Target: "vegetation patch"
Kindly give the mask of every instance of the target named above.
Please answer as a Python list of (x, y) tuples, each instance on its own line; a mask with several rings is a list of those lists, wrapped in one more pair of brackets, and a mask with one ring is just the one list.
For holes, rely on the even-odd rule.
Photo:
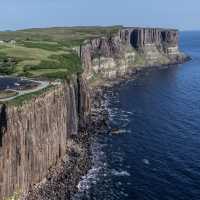
[(64, 46), (68, 48), (73, 48), (71, 47), (79, 46), (83, 43), (85, 39), (73, 39), (69, 40), (64, 41), (66, 40), (63, 41), (60, 41), (59, 44)]
[(30, 73), (28, 74), (34, 77), (34, 76), (45, 77), (51, 79), (55, 79), (59, 78), (62, 79), (66, 76), (70, 76), (73, 74), (82, 72), (81, 63), (80, 59), (77, 54), (73, 53), (69, 53), (71, 54), (65, 54), (55, 55), (55, 54), (48, 57), (48, 60), (43, 60), (37, 65), (28, 65), (24, 66), (24, 73)]
[(136, 53), (135, 58), (134, 64), (137, 65), (144, 65), (145, 64), (145, 60), (144, 56), (138, 53)]
[[(54, 80), (59, 79), (70, 79), (73, 74), (82, 73), (83, 70), (81, 65), (81, 61), (74, 49), (80, 46), (85, 40), (102, 37), (108, 37), (118, 32), (121, 26), (102, 27), (98, 26), (94, 26), (92, 27), (64, 27), (42, 28), (37, 28), (15, 31), (8, 31), (0, 32), (0, 74), (5, 75), (22, 76), (32, 78), (37, 78)], [(43, 93), (45, 89), (40, 91), (17, 97), (8, 103), (19, 104)], [(3, 98), (15, 94), (2, 93), (0, 96)]]
[(123, 26), (111, 26), (105, 27), (97, 26), (87, 27), (83, 27), (79, 26), (81, 27), (62, 27), (42, 28), (35, 28), (16, 31), (8, 31), (0, 32), (0, 36), (1, 40), (10, 41), (8, 40), (25, 41), (70, 41), (74, 40), (87, 39), (91, 37), (97, 37), (104, 36), (107, 34), (114, 34), (118, 32), (118, 30)]
[(37, 41), (39, 42), (31, 41), (24, 41), (20, 44), (24, 46), (24, 47), (31, 48), (35, 48), (51, 51), (58, 51), (63, 50), (63, 45), (57, 43), (49, 42)]
[(13, 194), (14, 195), (4, 199), (2, 200), (19, 200), (20, 198), (20, 194), (21, 196), (20, 192), (16, 192)]
[(43, 94), (53, 88), (54, 86), (51, 85), (41, 90), (31, 93), (30, 93), (20, 96), (17, 97), (11, 101), (7, 102), (8, 105), (12, 105), (19, 106), (24, 104), (24, 103), (29, 101), (35, 97), (36, 97)]
[(12, 97), (17, 95), (18, 93), (14, 91), (8, 90), (2, 90), (4, 91), (0, 91), (0, 99), (3, 99)]
[(109, 36), (118, 32), (121, 26), (104, 27), (96, 26), (93, 27), (63, 27), (45, 28), (39, 29), (29, 29), (17, 31), (10, 31), (0, 32), (0, 40), (3, 41), (0, 45), (0, 74), (7, 75), (23, 76), (35, 78), (42, 77), (52, 79), (63, 78), (66, 76), (70, 77), (74, 73), (82, 73), (80, 57), (73, 51), (74, 47), (80, 46), (84, 40), (89, 39), (105, 36)]
[(7, 53), (1, 52), (0, 53), (0, 73), (5, 75), (9, 75), (13, 73), (14, 73), (15, 69), (15, 65), (21, 60), (19, 59), (10, 57), (5, 54)]

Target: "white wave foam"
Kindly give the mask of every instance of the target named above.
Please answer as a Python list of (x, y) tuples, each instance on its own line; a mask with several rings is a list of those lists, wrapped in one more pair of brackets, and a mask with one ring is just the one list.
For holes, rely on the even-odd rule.
[(82, 177), (82, 179), (77, 186), (79, 192), (82, 192), (89, 189), (91, 184), (96, 184), (97, 180), (97, 176), (99, 172), (101, 169), (101, 167), (95, 168), (94, 166), (93, 168), (89, 170), (88, 174)]
[(120, 130), (113, 130), (112, 133), (113, 134), (115, 135), (122, 134), (130, 132), (130, 130), (122, 129), (118, 129)]
[(112, 174), (115, 176), (130, 176), (130, 173), (126, 171), (118, 171), (114, 169), (113, 171), (112, 169)]
[(143, 159), (142, 162), (147, 165), (151, 164), (149, 163), (151, 162), (147, 159)]

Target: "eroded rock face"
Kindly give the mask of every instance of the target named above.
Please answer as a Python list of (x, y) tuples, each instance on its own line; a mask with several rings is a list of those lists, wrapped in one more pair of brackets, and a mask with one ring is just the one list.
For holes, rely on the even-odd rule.
[(144, 48), (146, 44), (155, 44), (156, 46), (161, 48), (162, 46), (164, 49), (166, 44), (166, 47), (173, 47), (178, 46), (179, 38), (179, 34), (177, 30), (170, 30), (154, 28), (129, 28), (121, 30), (120, 34), (122, 42), (132, 45), (135, 49)]
[[(90, 113), (90, 94), (85, 79), (90, 79), (96, 76), (100, 76), (106, 79), (114, 79), (119, 76), (123, 76), (126, 74), (135, 70), (139, 67), (171, 64), (183, 62), (186, 57), (179, 52), (178, 41), (178, 32), (175, 30), (153, 29), (147, 28), (124, 28), (116, 34), (105, 37), (88, 40), (77, 51), (81, 57), (84, 69), (83, 78), (75, 76), (72, 80), (34, 99), (30, 102), (25, 104), (21, 107), (7, 106), (4, 105), (0, 107), (0, 199), (11, 195), (16, 191), (28, 191), (31, 186), (41, 181), (47, 176), (50, 169), (56, 165), (58, 160), (64, 157), (69, 144), (70, 138), (76, 136), (82, 132), (87, 128), (88, 117)], [(66, 173), (58, 173), (58, 177), (54, 175), (55, 183), (59, 182), (59, 176), (63, 181), (61, 184), (66, 182), (65, 175), (69, 172), (65, 165), (61, 167)], [(82, 174), (79, 169), (83, 170), (85, 166), (81, 166), (72, 171), (72, 175), (76, 173)], [(35, 194), (38, 198), (42, 196), (43, 190), (38, 189)], [(51, 191), (51, 180), (47, 185), (47, 191)], [(79, 156), (82, 160), (88, 152), (85, 151), (85, 155)], [(57, 188), (65, 188), (62, 185)], [(55, 197), (61, 197), (57, 193)], [(74, 163), (74, 167), (78, 163)]]
[(154, 28), (123, 28), (117, 34), (102, 38), (93, 39), (85, 42), (81, 47), (80, 54), (83, 64), (85, 68), (85, 73), (88, 79), (100, 74), (104, 78), (115, 78), (119, 75), (125, 75), (129, 69), (134, 67), (149, 66), (162, 65), (175, 64), (183, 62), (186, 56), (180, 52), (178, 43), (179, 41), (179, 34), (177, 30), (173, 30)]
[(79, 130), (79, 122), (87, 125), (87, 118), (90, 111), (90, 107), (88, 90), (82, 78), (73, 79), (75, 80), (69, 82), (50, 91), (26, 104), (21, 107), (5, 106), (1, 107), (1, 113), (0, 117), (1, 125), (0, 129), (1, 133), (0, 160), (0, 199), (7, 197), (18, 191), (27, 191), (30, 187), (30, 186), (39, 182), (46, 176), (50, 168), (56, 165), (56, 162), (66, 154), (67, 142), (72, 135), (77, 135)]
[(110, 36), (106, 38), (98, 38), (87, 41), (81, 46), (81, 53), (80, 55), (82, 59), (82, 62), (85, 68), (85, 73), (87, 74), (92, 66), (92, 60), (96, 58), (98, 59), (102, 57), (116, 57), (120, 56), (122, 51), (121, 46), (121, 41), (119, 37), (117, 36)]

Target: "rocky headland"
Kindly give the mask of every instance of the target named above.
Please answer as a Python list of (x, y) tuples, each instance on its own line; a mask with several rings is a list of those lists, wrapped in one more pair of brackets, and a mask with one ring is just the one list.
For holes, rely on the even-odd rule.
[(140, 70), (145, 67), (151, 67), (169, 65), (178, 64), (182, 63), (188, 59), (186, 55), (180, 52), (179, 47), (179, 32), (176, 30), (171, 30), (151, 28), (123, 28), (116, 34), (111, 34), (106, 37), (92, 39), (86, 41), (80, 48), (80, 54), (84, 68), (84, 72), (86, 75), (86, 79), (97, 79), (101, 78), (106, 80), (124, 76), (135, 71)]
[(90, 167), (90, 136), (95, 133), (95, 129), (99, 129), (106, 126), (105, 112), (102, 116), (99, 110), (103, 103), (102, 97), (104, 90), (104, 86), (111, 85), (127, 78), (132, 78), (145, 69), (152, 67), (164, 67), (170, 65), (179, 64), (186, 61), (190, 58), (179, 50), (179, 34), (177, 30), (173, 30), (154, 28), (120, 28), (116, 34), (109, 33), (103, 37), (89, 39), (83, 42), (80, 47), (75, 48), (81, 59), (84, 73), (72, 76), (70, 80), (66, 81), (62, 84), (55, 87), (19, 106), (13, 105), (2, 104), (0, 110), (0, 198), (2, 199), (10, 197), (14, 195), (24, 200), (71, 199), (72, 195), (77, 189), (77, 185), (80, 179), (87, 171)]

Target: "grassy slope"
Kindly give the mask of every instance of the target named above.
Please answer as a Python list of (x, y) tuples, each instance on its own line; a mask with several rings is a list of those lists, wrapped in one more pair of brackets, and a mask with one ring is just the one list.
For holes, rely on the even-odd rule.
[[(33, 66), (37, 67), (42, 61), (46, 61), (53, 62), (53, 59), (50, 58), (50, 56), (55, 55), (63, 54), (69, 52), (59, 51), (55, 51), (57, 52), (52, 51), (48, 51), (43, 49), (37, 48), (27, 48), (23, 46), (21, 46), (17, 44), (17, 45), (14, 46), (10, 45), (11, 46), (6, 45), (1, 45), (2, 48), (0, 48), (0, 54), (4, 53), (7, 57), (11, 57), (17, 59), (18, 61), (14, 66), (14, 68), (11, 74), (16, 75), (26, 75), (25, 72), (25, 68), (28, 66)], [(46, 68), (46, 72), (44, 70), (42, 74), (38, 69), (38, 74), (43, 75), (46, 73), (49, 73), (48, 68)], [(37, 72), (31, 74), (31, 70), (29, 74), (30, 76), (34, 76), (34, 74), (37, 74)]]
[[(116, 26), (114, 27), (82, 27), (64, 28), (60, 27), (54, 28), (34, 29), (30, 29), (11, 32), (11, 31), (4, 32), (0, 32), (0, 39), (5, 41), (10, 40), (15, 40), (18, 42), (14, 45), (8, 44), (4, 44), (0, 45), (0, 63), (1, 61), (1, 57), (5, 56), (8, 58), (12, 58), (17, 60), (15, 64), (6, 62), (6, 64), (3, 69), (0, 66), (0, 73), (12, 75), (34, 77), (57, 78), (63, 78), (65, 74), (69, 75), (73, 73), (81, 72), (81, 65), (80, 60), (76, 54), (72, 50), (72, 48), (80, 45), (85, 39), (98, 37), (114, 33), (118, 31), (120, 27)], [(64, 56), (66, 54), (70, 55), (68, 57)], [(55, 57), (59, 55), (61, 57)]]
[(13, 105), (22, 106), (24, 102), (26, 102), (40, 95), (44, 94), (44, 93), (49, 91), (51, 89), (55, 87), (53, 86), (48, 86), (48, 87), (43, 89), (36, 92), (31, 92), (33, 93), (23, 95), (16, 98), (11, 101), (10, 101), (6, 104), (10, 105)]
[(0, 32), (0, 39), (3, 40), (7, 40), (14, 39), (18, 41), (28, 40), (35, 41), (50, 41), (68, 44), (74, 44), (86, 39), (93, 37), (97, 37), (102, 36), (111, 32), (114, 33), (120, 28), (120, 26), (106, 27), (100, 27), (96, 26), (98, 27), (63, 27), (43, 28), (38, 28), (32, 29), (22, 30), (11, 32), (10, 31), (4, 32)]
[[(37, 78), (60, 79), (69, 78), (73, 73), (82, 73), (80, 57), (74, 52), (73, 48), (79, 46), (84, 40), (108, 35), (116, 33), (120, 28), (118, 25), (113, 27), (78, 27), (68, 28), (58, 27), (54, 28), (30, 29), (25, 30), (13, 31), (0, 32), (0, 40), (7, 41), (11, 40), (15, 40), (17, 44), (12, 44), (8, 43), (0, 44), (0, 74), (5, 74), (9, 75), (22, 76)], [(9, 102), (10, 104), (19, 105), (25, 101), (30, 99), (41, 94), (47, 90), (52, 87), (45, 88), (46, 89), (19, 97)]]
[(17, 92), (11, 91), (0, 91), (0, 99), (8, 98), (13, 96), (17, 95)]

